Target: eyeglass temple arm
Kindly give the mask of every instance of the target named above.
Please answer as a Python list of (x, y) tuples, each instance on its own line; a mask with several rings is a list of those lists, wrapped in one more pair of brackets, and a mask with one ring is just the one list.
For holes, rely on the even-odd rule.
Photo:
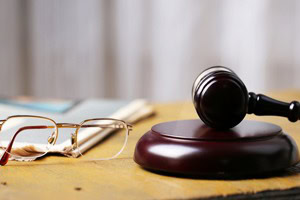
[(20, 128), (14, 135), (7, 148), (2, 157), (0, 161), (0, 165), (3, 166), (8, 162), (10, 155), (11, 149), (17, 135), (21, 132), (25, 130), (32, 129), (42, 129), (49, 128), (49, 126), (27, 126)]

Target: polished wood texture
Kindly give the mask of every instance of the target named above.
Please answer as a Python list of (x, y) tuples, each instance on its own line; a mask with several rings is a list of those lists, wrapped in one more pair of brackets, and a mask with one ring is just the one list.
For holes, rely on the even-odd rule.
[(287, 103), (276, 100), (261, 94), (256, 95), (255, 93), (251, 92), (248, 94), (247, 88), (239, 77), (231, 69), (220, 66), (214, 66), (203, 71), (197, 78), (194, 83), (192, 90), (192, 99), (197, 112), (202, 121), (211, 127), (222, 129), (226, 129), (231, 128), (239, 124), (244, 118), (246, 114), (269, 115), (287, 117), (291, 122), (295, 122), (300, 119), (300, 103), (296, 101), (292, 101), (291, 103)]
[(246, 87), (240, 78), (230, 69), (225, 67), (219, 66), (214, 66), (203, 71), (197, 78), (194, 83), (192, 90), (192, 99), (196, 110), (199, 116), (204, 123), (211, 127), (220, 129), (224, 129), (231, 128), (235, 126), (241, 122), (244, 118), (247, 112), (248, 108), (248, 92)]
[(249, 93), (248, 114), (253, 114), (261, 116), (265, 115), (280, 116), (285, 117), (289, 119), (289, 121), (294, 122), (298, 121), (300, 118), (300, 103), (297, 101), (293, 101), (290, 103), (282, 102), (261, 94), (256, 95), (255, 93), (251, 92)]
[(162, 123), (153, 126), (137, 143), (135, 152), (134, 159), (138, 164), (147, 169), (163, 172), (169, 175), (174, 174), (194, 176), (217, 177), (219, 178), (224, 177), (245, 177), (263, 175), (267, 173), (275, 172), (293, 166), (299, 162), (299, 156), (298, 149), (293, 139), (282, 132), (282, 130), (279, 126), (269, 123), (245, 120), (235, 127), (229, 130), (219, 130), (211, 128), (204, 124), (199, 118), (195, 120), (180, 120)]
[[(288, 174), (285, 176), (278, 176), (266, 178), (238, 180), (216, 180), (192, 179), (159, 175), (144, 170), (133, 161), (133, 155), (136, 143), (141, 136), (154, 125), (158, 123), (175, 120), (190, 119), (199, 119), (193, 106), (188, 100), (187, 103), (180, 102), (176, 103), (159, 104), (155, 105), (156, 116), (142, 121), (134, 126), (134, 130), (129, 137), (129, 143), (124, 152), (119, 158), (109, 161), (86, 162), (82, 163), (73, 159), (55, 156), (47, 156), (46, 158), (32, 162), (17, 162), (11, 161), (5, 166), (0, 168), (0, 199), (20, 199), (24, 200), (41, 199), (132, 199), (185, 199), (196, 198), (220, 195), (225, 195), (245, 193), (253, 193), (265, 190), (278, 189), (285, 189), (300, 186), (300, 174)], [(275, 123), (280, 126), (295, 139), (296, 143), (300, 146), (300, 123), (291, 123), (286, 119), (278, 117), (258, 117), (250, 115), (245, 118)], [(285, 92), (269, 93), (272, 97), (285, 101), (290, 101), (296, 99), (300, 99), (300, 92), (291, 92)]]

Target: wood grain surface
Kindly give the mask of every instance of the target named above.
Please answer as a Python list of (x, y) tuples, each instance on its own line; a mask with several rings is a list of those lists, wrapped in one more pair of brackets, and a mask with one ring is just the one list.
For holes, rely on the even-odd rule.
[[(237, 180), (221, 180), (195, 179), (180, 177), (174, 177), (157, 174), (142, 169), (132, 160), (135, 145), (139, 138), (154, 125), (158, 123), (173, 120), (198, 118), (190, 100), (185, 102), (180, 102), (161, 104), (155, 104), (156, 115), (142, 121), (136, 124), (133, 131), (130, 136), (128, 145), (122, 155), (113, 160), (105, 161), (88, 161), (82, 162), (78, 159), (67, 158), (55, 155), (49, 155), (42, 159), (31, 162), (19, 162), (11, 161), (5, 166), (0, 168), (0, 199), (20, 199), (24, 200), (29, 199), (198, 199), (211, 197), (216, 198), (227, 196), (233, 198), (245, 194), (264, 194), (263, 190), (282, 190), (300, 187), (300, 177), (299, 170), (290, 170), (283, 174), (278, 174), (270, 177), (252, 178)], [(263, 121), (271, 122), (279, 125), (296, 140), (297, 143), (300, 147), (300, 122), (296, 123), (291, 123), (286, 119), (275, 117), (263, 117), (247, 116), (248, 119), (253, 119)], [(300, 100), (300, 91), (281, 91), (267, 94), (284, 101)], [(299, 195), (299, 191), (293, 194)]]

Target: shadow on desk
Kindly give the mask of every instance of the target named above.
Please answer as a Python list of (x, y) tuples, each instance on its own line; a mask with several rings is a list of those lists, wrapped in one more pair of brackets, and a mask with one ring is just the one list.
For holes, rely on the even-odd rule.
[[(300, 199), (300, 187), (291, 187), (293, 188), (285, 189), (265, 190), (260, 192), (254, 193), (233, 194), (233, 195), (224, 196), (218, 195), (220, 196), (214, 196), (203, 198), (195, 198), (195, 200), (247, 200), (259, 200), (264, 199), (277, 200)], [(192, 179), (196, 179), (219, 180), (227, 180), (234, 181), (249, 179), (264, 179), (278, 177), (286, 177), (293, 176), (300, 173), (300, 163), (283, 171), (278, 172), (270, 174), (266, 174), (258, 176), (252, 177), (254, 176), (235, 176), (237, 177), (229, 176), (221, 176), (223, 177), (217, 176), (213, 177), (197, 176), (199, 177), (191, 176), (185, 176), (173, 174), (169, 174), (153, 171), (149, 171), (160, 175), (167, 176), (174, 176), (179, 178)]]
[(296, 187), (292, 188), (284, 190), (266, 190), (261, 192), (253, 193), (239, 194), (231, 195), (225, 196), (227, 197), (221, 196), (217, 196), (213, 197), (203, 198), (197, 199), (200, 200), (246, 200), (262, 200), (262, 199), (266, 200), (270, 199), (271, 200), (284, 200), (299, 199), (300, 193), (300, 187)]
[(164, 176), (174, 177), (186, 179), (196, 179), (215, 180), (230, 180), (232, 181), (237, 180), (256, 179), (264, 179), (278, 177), (286, 177), (293, 176), (299, 174), (300, 174), (300, 163), (298, 163), (298, 164), (294, 166), (281, 171), (256, 175), (246, 175), (248, 176), (241, 175), (225, 174), (211, 175), (207, 176), (201, 175), (196, 176), (194, 175), (185, 175), (173, 173), (169, 173), (158, 171), (146, 169), (145, 170), (150, 172), (153, 173)]

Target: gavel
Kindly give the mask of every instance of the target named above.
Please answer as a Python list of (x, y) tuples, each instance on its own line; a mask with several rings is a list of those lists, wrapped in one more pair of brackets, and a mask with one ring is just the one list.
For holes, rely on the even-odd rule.
[(218, 129), (229, 129), (239, 124), (247, 114), (253, 114), (261, 116), (267, 115), (287, 117), (291, 122), (295, 122), (300, 119), (300, 104), (297, 100), (290, 103), (283, 102), (273, 99), (262, 94), (256, 94), (252, 92), (248, 93), (247, 88), (239, 77), (229, 68), (221, 66), (213, 66), (203, 71), (196, 79), (193, 85), (192, 92), (192, 98), (196, 111), (203, 122), (210, 127)]

